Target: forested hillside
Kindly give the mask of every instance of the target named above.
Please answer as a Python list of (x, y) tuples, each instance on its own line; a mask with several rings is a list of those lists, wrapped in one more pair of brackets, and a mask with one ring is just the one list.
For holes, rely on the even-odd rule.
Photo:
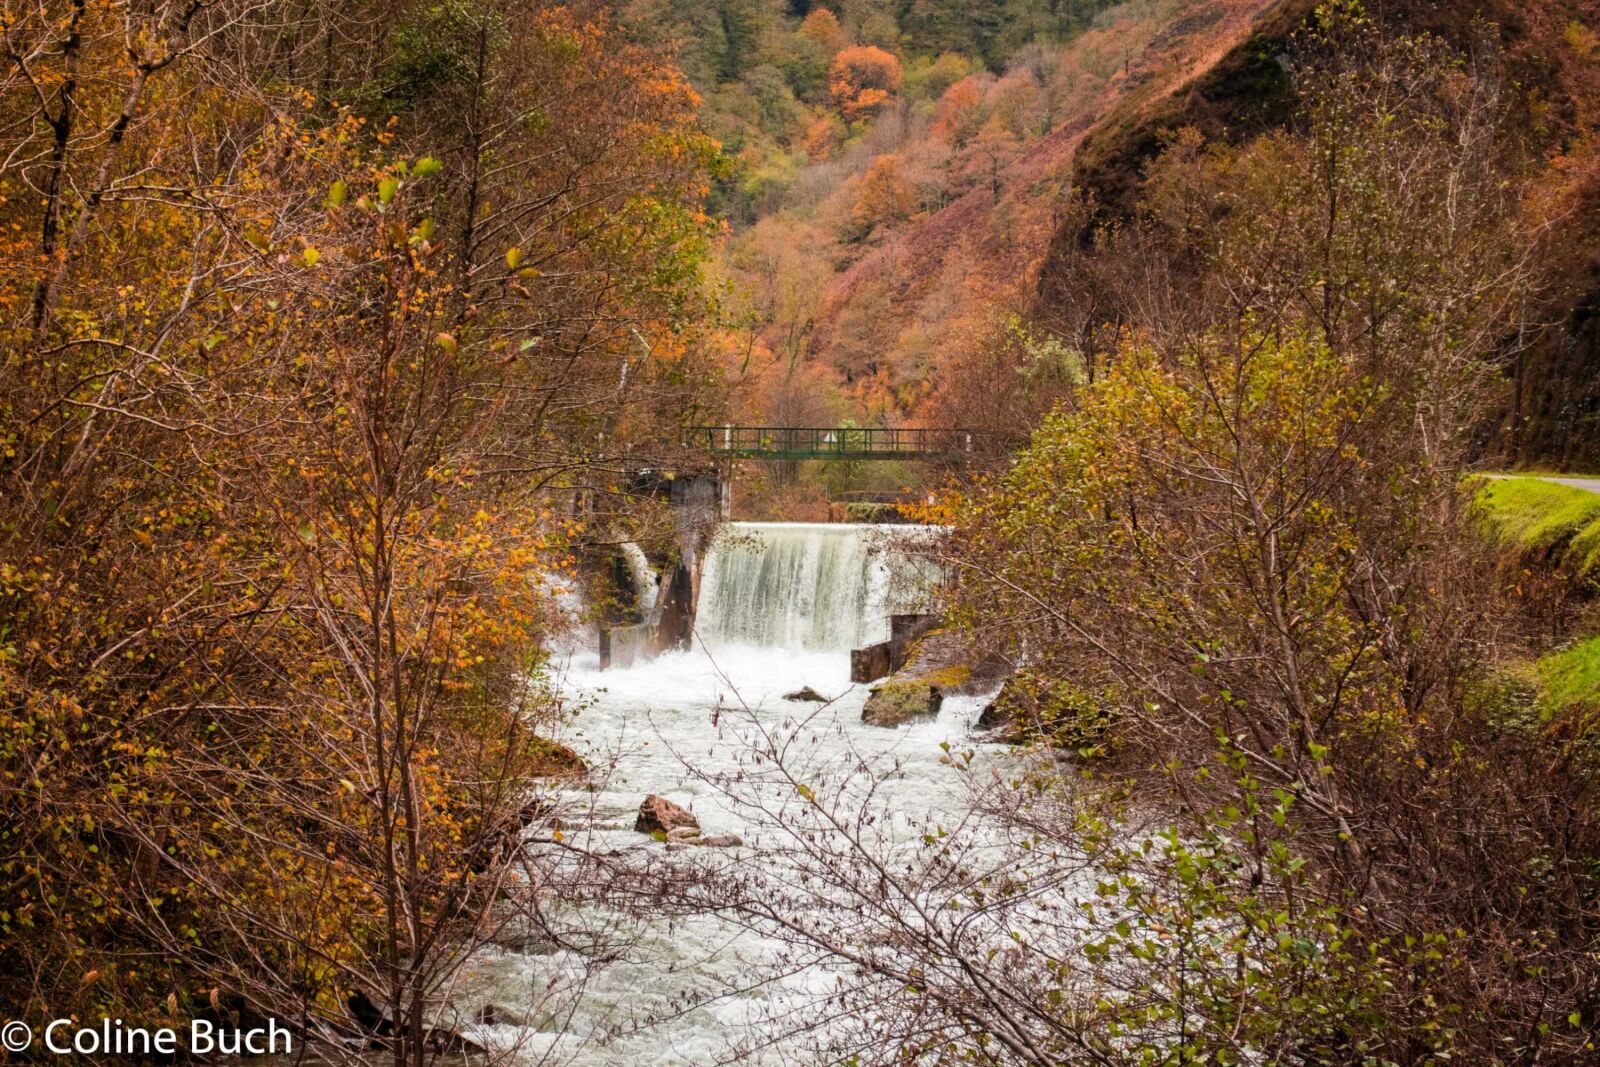
[[(1530, 239), (1540, 242), (1541, 269), (1529, 281), (1536, 311), (1501, 348), (1504, 383), (1478, 437), (1479, 456), (1487, 460), (1566, 467), (1600, 462), (1600, 354), (1594, 324), (1600, 289), (1593, 250), (1600, 221), (1600, 61), (1596, 33), (1600, 13), (1582, 0), (1418, 2), (1383, 5), (1380, 16), (1386, 32), (1425, 32), (1477, 62), (1495, 64), (1495, 118), (1513, 132), (1503, 156), (1524, 205)], [(1284, 102), (1296, 79), (1296, 35), (1317, 6), (1304, 1), (1273, 4), (1249, 40), (1200, 73), (1184, 92), (1152, 104), (1125, 103), (1089, 134), (1073, 163), (1072, 185), (1085, 210), (1059, 226), (1031, 302), (1043, 328), (1075, 337), (1092, 364), (1103, 349), (1103, 339), (1122, 329), (1160, 329), (1202, 307), (1151, 301), (1150, 283), (1193, 291), (1210, 267), (1205, 250), (1194, 245), (1194, 217), (1175, 217), (1172, 211), (1223, 211), (1239, 163), (1304, 121)]]
[[(625, 6), (630, 25), (680, 42), (680, 61), (702, 95), (701, 120), (727, 153), (729, 168), (711, 197), (731, 229), (717, 260), (730, 316), (725, 345), (747, 415), (789, 425), (844, 420), (901, 424), (933, 421), (1020, 429), (1037, 421), (1072, 374), (1068, 352), (1094, 364), (1101, 335), (1170, 314), (1127, 292), (1144, 256), (1095, 244), (1109, 239), (1170, 246), (1177, 237), (1153, 233), (1180, 170), (1293, 124), (1294, 38), (1317, 7), (1309, 0), (1225, 0), (985, 4), (855, 3), (803, 5), (741, 0), (708, 6), (639, 1)], [(1541, 327), (1506, 346), (1508, 387), (1481, 447), (1517, 462), (1572, 461), (1592, 450), (1599, 392), (1593, 323), (1594, 128), (1596, 104), (1594, 13), (1580, 2), (1438, 4), (1386, 4), (1381, 16), (1392, 29), (1433, 33), (1461, 48), (1504, 54), (1506, 78), (1499, 106), (1517, 115), (1528, 156), (1550, 166), (1527, 192), (1562, 232), (1551, 254)]]

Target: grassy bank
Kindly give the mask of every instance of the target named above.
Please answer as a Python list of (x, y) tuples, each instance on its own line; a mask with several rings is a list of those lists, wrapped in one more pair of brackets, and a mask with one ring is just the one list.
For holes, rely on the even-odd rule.
[(1582, 708), (1587, 709), (1600, 708), (1600, 634), (1540, 658), (1535, 665), (1535, 674), (1539, 689), (1540, 710), (1547, 719), (1567, 709)]
[[(1573, 584), (1581, 595), (1591, 595), (1600, 589), (1600, 494), (1534, 477), (1484, 480), (1474, 498), (1487, 536), (1520, 564), (1551, 568)], [(1538, 716), (1549, 724), (1564, 719), (1574, 723), (1577, 733), (1590, 733), (1594, 713), (1600, 706), (1600, 633), (1573, 642), (1535, 660), (1529, 673), (1536, 687)]]
[(1530, 477), (1485, 480), (1476, 494), (1476, 502), (1486, 532), (1494, 542), (1513, 552), (1519, 559), (1553, 566), (1588, 589), (1600, 578), (1600, 493)]

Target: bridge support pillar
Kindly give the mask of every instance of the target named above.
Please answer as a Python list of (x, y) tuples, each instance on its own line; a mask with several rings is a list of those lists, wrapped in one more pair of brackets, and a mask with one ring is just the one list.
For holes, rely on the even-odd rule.
[(648, 483), (650, 494), (666, 497), (672, 507), (679, 559), (666, 579), (650, 618), (637, 624), (601, 628), (599, 646), (601, 668), (620, 667), (647, 660), (669, 650), (687, 648), (691, 644), (705, 554), (717, 524), (728, 516), (731, 500), (729, 480), (719, 474), (694, 474), (664, 476)]

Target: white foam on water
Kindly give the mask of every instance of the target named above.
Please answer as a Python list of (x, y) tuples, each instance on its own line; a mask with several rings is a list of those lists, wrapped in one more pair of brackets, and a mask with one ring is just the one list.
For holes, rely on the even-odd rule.
[[(868, 687), (850, 684), (848, 648), (887, 636), (886, 573), (868, 548), (862, 528), (777, 524), (735, 524), (734, 534), (760, 534), (759, 546), (743, 539), (715, 549), (706, 566), (696, 647), (625, 669), (600, 671), (593, 653), (577, 653), (565, 662), (562, 690), (583, 705), (564, 738), (598, 767), (615, 766), (591, 792), (575, 792), (568, 798), (589, 811), (585, 826), (569, 829), (573, 843), (595, 852), (666, 849), (632, 830), (641, 799), (658, 793), (694, 812), (705, 834), (737, 833), (747, 847), (688, 849), (670, 857), (683, 864), (763, 864), (763, 851), (782, 848), (792, 830), (731, 799), (718, 779), (739, 779), (744, 797), (767, 786), (750, 783), (751, 753), (767, 732), (794, 734), (791, 757), (811, 782), (844, 781), (866, 761), (872, 766), (874, 829), (888, 846), (915, 843), (940, 816), (961, 811), (965, 794), (960, 775), (946, 763), (945, 741), (964, 747), (983, 697), (947, 697), (937, 717), (890, 730), (860, 722)], [(471, 1035), (528, 1063), (569, 1062), (582, 1067), (704, 1067), (726, 1061), (733, 1044), (762, 1036), (772, 1014), (816, 1001), (834, 987), (833, 967), (820, 963), (748, 989), (781, 955), (783, 946), (770, 936), (711, 915), (645, 921), (584, 912), (586, 922), (624, 924), (632, 942), (624, 956), (596, 970), (575, 953), (490, 949), (475, 956), (458, 990), (464, 1016), (490, 1002), (520, 1022), (475, 1026)], [(783, 694), (808, 686), (832, 700), (826, 705), (786, 701)], [(749, 1064), (786, 1062), (782, 1044), (737, 1061)], [(580, 990), (551, 998), (551, 987), (582, 982)]]
[(638, 608), (648, 618), (655, 607), (658, 599), (659, 575), (651, 564), (643, 550), (637, 543), (629, 541), (621, 544), (621, 552), (639, 595)]

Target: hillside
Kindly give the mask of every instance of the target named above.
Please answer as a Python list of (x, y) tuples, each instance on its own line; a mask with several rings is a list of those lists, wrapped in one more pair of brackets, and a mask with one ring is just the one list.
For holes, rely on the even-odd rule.
[[(633, 6), (649, 25), (676, 27), (687, 47), (681, 60), (705, 96), (701, 116), (732, 162), (713, 197), (730, 227), (715, 268), (730, 317), (724, 352), (742, 411), (774, 421), (940, 422), (1019, 429), (1034, 424), (1086, 362), (1091, 373), (1103, 346), (1092, 334), (1181, 317), (1172, 300), (1195, 265), (1162, 260), (1166, 293), (1130, 297), (1133, 275), (1157, 270), (1144, 255), (1110, 254), (1111, 233), (1151, 215), (1151, 168), (1176, 145), (1193, 161), (1290, 127), (1296, 42), (1316, 6), (1311, 0), (1137, 0), (1125, 4), (1001, 4), (992, 19), (956, 5), (867, 4), (786, 7), (724, 0), (715, 33), (662, 2)], [(1600, 268), (1590, 250), (1600, 229), (1600, 183), (1592, 134), (1600, 91), (1593, 12), (1581, 0), (1409, 2), (1384, 4), (1375, 15), (1395, 31), (1432, 33), (1465, 54), (1500, 57), (1506, 74), (1499, 105), (1521, 135), (1527, 205), (1543, 216), (1551, 239), (1537, 317), (1547, 325), (1506, 345), (1508, 380), (1481, 448), (1516, 461), (1600, 461)], [(879, 100), (859, 108), (835, 84), (838, 57), (875, 50), (893, 67)]]
[[(1003, 426), (1015, 420), (1016, 409), (1008, 404), (973, 411), (970, 397), (953, 394), (944, 372), (994, 344), (999, 311), (1021, 305), (1035, 286), (1053, 236), (1062, 225), (1080, 151), (1125, 115), (1160, 109), (1165, 101), (1188, 94), (1198, 77), (1238, 51), (1282, 5), (1266, 0), (1214, 0), (1210, 2), (1127, 5), (1110, 11), (1059, 56), (1062, 69), (1087, 69), (1100, 54), (1121, 55), (1121, 64), (1102, 80), (1082, 79), (1052, 130), (984, 183), (858, 260), (829, 286), (821, 298), (812, 356), (839, 367), (867, 366), (885, 378), (900, 401), (899, 415), (962, 415), (961, 422)], [(937, 352), (926, 361), (909, 349), (926, 333), (937, 334)]]
[[(1382, 17), (1390, 32), (1419, 32), (1436, 36), (1461, 53), (1502, 64), (1496, 107), (1505, 128), (1518, 131), (1520, 197), (1529, 228), (1539, 234), (1543, 270), (1530, 292), (1534, 325), (1503, 341), (1505, 381), (1480, 433), (1479, 454), (1511, 463), (1583, 468), (1600, 462), (1600, 262), (1593, 250), (1600, 233), (1600, 147), (1595, 135), (1600, 118), (1600, 58), (1594, 5), (1579, 0), (1540, 0), (1536, 2), (1412, 0), (1382, 5)], [(1092, 214), (1063, 220), (1055, 232), (1031, 297), (1032, 314), (1051, 328), (1072, 331), (1094, 317), (1140, 328), (1151, 326), (1147, 313), (1123, 300), (1107, 300), (1100, 258), (1106, 225), (1122, 225), (1150, 214), (1150, 174), (1176, 130), (1192, 131), (1194, 157), (1288, 125), (1292, 113), (1284, 104), (1284, 82), (1269, 59), (1293, 51), (1293, 35), (1315, 5), (1281, 1), (1262, 14), (1250, 41), (1226, 54), (1180, 91), (1150, 104), (1123, 103), (1087, 135), (1073, 162), (1071, 182), (1095, 208)], [(1170, 258), (1180, 251), (1169, 244), (1161, 255)]]

